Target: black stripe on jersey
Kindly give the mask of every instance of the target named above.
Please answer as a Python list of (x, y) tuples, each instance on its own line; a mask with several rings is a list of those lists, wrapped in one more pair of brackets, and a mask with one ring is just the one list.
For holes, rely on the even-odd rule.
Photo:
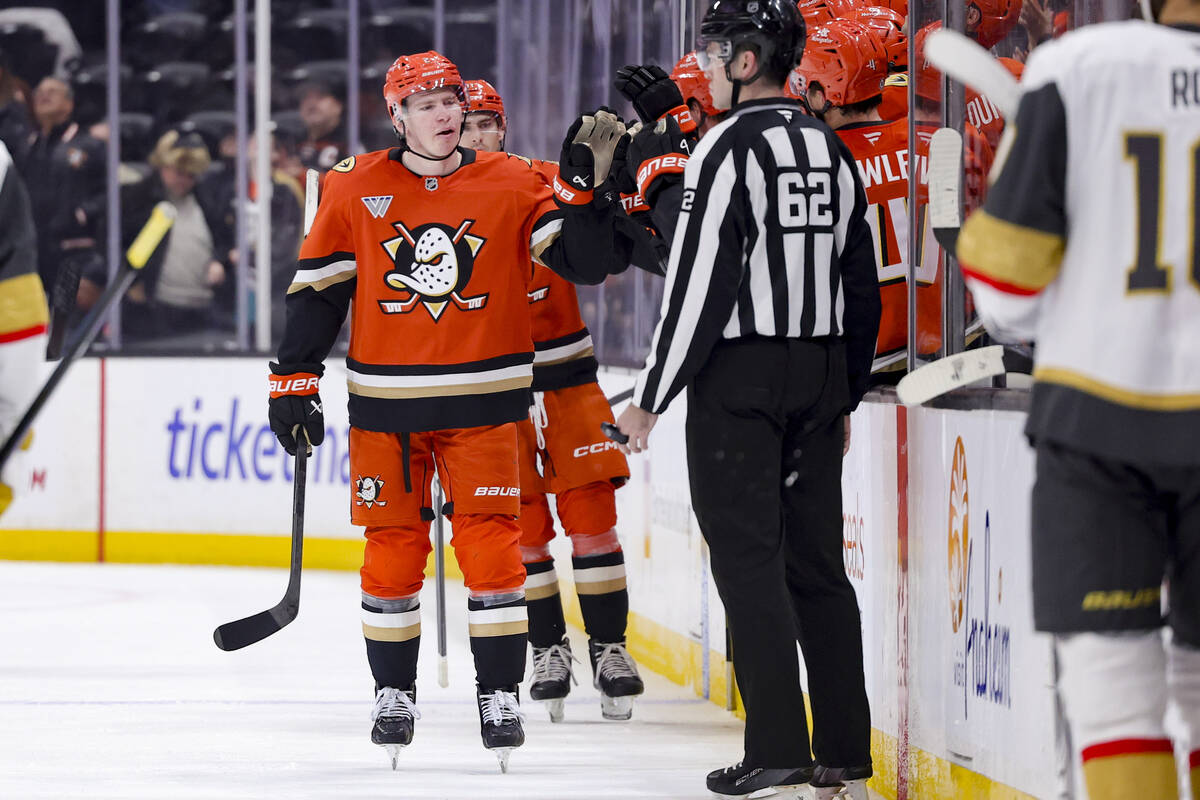
[(452, 374), (476, 372), (484, 372), (496, 369), (530, 364), (533, 360), (533, 352), (523, 352), (475, 361), (444, 364), (384, 365), (370, 364), (347, 357), (346, 364), (349, 369), (365, 374), (385, 376), (435, 376), (445, 374)]
[(547, 366), (534, 366), (531, 391), (550, 391), (588, 384), (597, 380), (598, 364), (594, 356), (591, 355)]
[[(702, 225), (709, 204), (710, 192), (696, 191), (686, 229), (676, 229), (675, 237), (684, 237), (674, 282), (666, 291), (674, 291), (670, 307), (666, 308), (661, 320), (655, 369), (650, 372), (645, 389), (646, 399), (651, 401), (659, 395), (659, 385), (672, 340), (676, 334), (683, 303), (682, 291), (689, 281), (696, 258)], [(720, 167), (734, 146), (734, 135), (722, 135), (703, 156), (700, 175), (697, 183), (699, 187), (711, 186)], [(717, 255), (739, 248), (745, 232), (738, 223), (737, 215), (727, 213), (722, 221)], [(730, 203), (740, 205), (740, 197), (732, 197)], [(740, 167), (735, 161), (733, 165), (736, 171)]]
[(297, 270), (309, 270), (320, 269), (334, 263), (348, 260), (353, 261), (356, 259), (355, 253), (346, 251), (336, 251), (327, 255), (319, 257), (302, 259), (298, 259), (297, 264)]
[(800, 336), (811, 336), (815, 328), (815, 296), (816, 286), (814, 258), (815, 260), (814, 234), (810, 232), (804, 234), (803, 294), (800, 321)]
[[(773, 222), (780, 220), (779, 191), (768, 191), (766, 211), (766, 254), (772, 289), (772, 304), (775, 328), (773, 334), (779, 336), (787, 336), (788, 329), (789, 288), (787, 278), (787, 261), (784, 246), (784, 236), (774, 229)], [(764, 175), (778, 175), (780, 170), (773, 151), (765, 139), (758, 137), (749, 156), (756, 158)], [(751, 314), (751, 326), (742, 328), (741, 335), (751, 335), (756, 332)], [(758, 224), (747, 224), (747, 229), (757, 231)], [(749, 281), (744, 279), (743, 286), (749, 285)], [(753, 251), (746, 249), (747, 256)], [(752, 296), (750, 302), (755, 302)]]
[(559, 337), (552, 339), (533, 343), (535, 351), (544, 351), (553, 349), (562, 346), (578, 342), (588, 337), (591, 334), (585, 326), (578, 331)]
[(1065, 202), (1067, 151), (1067, 137), (1065, 109), (1056, 84), (1052, 82), (1022, 95), (1015, 123), (1016, 134), (1009, 154), (987, 196), (984, 209), (993, 217), (1031, 229), (1059, 235), (1066, 234)]
[(357, 277), (333, 284), (319, 292), (309, 285), (285, 296), (286, 315), (289, 319), (294, 316), (305, 321), (302, 325), (290, 325), (279, 347), (278, 358), (280, 364), (309, 363), (323, 363), (332, 348), (345, 319), (351, 301), (356, 291)]
[(363, 430), (398, 433), (498, 425), (526, 418), (531, 400), (529, 388), (521, 388), (481, 395), (446, 396), (405, 399), (375, 398), (349, 394), (348, 405), (350, 425)]

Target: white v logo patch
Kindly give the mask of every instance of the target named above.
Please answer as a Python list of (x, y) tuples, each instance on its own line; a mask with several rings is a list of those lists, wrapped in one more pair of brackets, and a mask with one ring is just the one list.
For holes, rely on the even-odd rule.
[(361, 199), (373, 218), (380, 219), (385, 215), (394, 196), (389, 195), (387, 196), (382, 196), (362, 197)]

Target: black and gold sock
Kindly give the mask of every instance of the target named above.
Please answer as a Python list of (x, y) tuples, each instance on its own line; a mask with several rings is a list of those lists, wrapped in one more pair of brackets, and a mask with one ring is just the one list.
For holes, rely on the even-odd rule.
[(469, 597), (468, 602), (468, 618), (471, 648), (474, 658), (478, 684), (485, 688), (507, 687), (521, 682), (524, 674), (528, 625), (526, 602), (523, 593), (519, 591), (510, 593), (480, 597)]
[(565, 623), (558, 581), (553, 558), (547, 560), (524, 564), (527, 574), (525, 585), (525, 595), (527, 604), (529, 625), (529, 641), (534, 647), (543, 648), (560, 643), (566, 634)]
[(573, 556), (572, 561), (576, 588), (586, 631), (592, 640), (607, 643), (624, 641), (629, 607), (625, 568), (623, 553), (619, 550), (614, 552), (585, 556)]
[(365, 593), (362, 596), (362, 624), (369, 664), (378, 687), (409, 688), (415, 684), (420, 638), (420, 606), (418, 597), (388, 599), (374, 597)]

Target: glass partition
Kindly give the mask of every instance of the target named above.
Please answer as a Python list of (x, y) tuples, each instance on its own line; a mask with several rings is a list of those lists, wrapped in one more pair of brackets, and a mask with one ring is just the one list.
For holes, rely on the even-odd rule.
[[(396, 142), (381, 94), (385, 71), (397, 55), (439, 46), (467, 78), (489, 79), (506, 100), (509, 151), (557, 161), (563, 135), (577, 114), (607, 104), (629, 119), (633, 110), (610, 87), (615, 70), (624, 64), (654, 62), (669, 70), (692, 43), (705, 5), (701, 0), (430, 0), (400, 4), (386, 0), (278, 0), (269, 4), (270, 201), (256, 184), (256, 11), (268, 5), (260, 0), (99, 0), (94, 3), (51, 3), (0, 10), (0, 134), (31, 189), (38, 226), (39, 268), (55, 311), (55, 329), (68, 340), (123, 260), (121, 256), (159, 198), (176, 198), (192, 237), (172, 240), (169, 268), (152, 263), (111, 315), (95, 348), (130, 353), (196, 353), (259, 352), (262, 340), (274, 345), (282, 328), (283, 294), (294, 270), (302, 232), (304, 169), (327, 170), (349, 153), (387, 147)], [(926, 211), (927, 140), (938, 127), (950, 126), (965, 134), (963, 197), (968, 211), (981, 203), (1003, 123), (993, 105), (923, 64), (922, 37), (940, 25), (978, 38), (1016, 74), (1037, 44), (1079, 25), (1135, 14), (1134, 0), (912, 0), (907, 10), (910, 174), (907, 244), (909, 366), (960, 350), (981, 335), (956, 266), (934, 242)], [(579, 297), (602, 363), (641, 366), (657, 319), (662, 279), (633, 268), (598, 287), (581, 287)], [(264, 289), (269, 303), (255, 303)]]

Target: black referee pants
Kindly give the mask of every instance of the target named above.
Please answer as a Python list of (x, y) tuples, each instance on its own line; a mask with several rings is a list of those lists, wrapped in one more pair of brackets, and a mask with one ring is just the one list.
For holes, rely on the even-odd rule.
[[(870, 763), (870, 720), (864, 680), (860, 615), (855, 594), (843, 568), (841, 474), (844, 413), (848, 396), (844, 348), (839, 341), (753, 338), (720, 342), (689, 388), (686, 436), (693, 508), (710, 550), (712, 570), (731, 631), (736, 678), (746, 710), (745, 759), (752, 766), (793, 769), (816, 762), (829, 767), (861, 766)], [(807, 668), (814, 727), (811, 754), (795, 643), (799, 642)]]

